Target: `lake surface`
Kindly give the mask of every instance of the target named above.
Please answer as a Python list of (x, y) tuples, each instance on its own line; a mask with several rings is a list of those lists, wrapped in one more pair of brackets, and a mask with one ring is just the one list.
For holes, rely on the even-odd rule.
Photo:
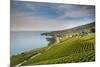
[(48, 45), (48, 42), (46, 40), (46, 36), (41, 36), (40, 34), (45, 32), (41, 31), (11, 31), (11, 37), (10, 35), (11, 39), (10, 41), (11, 49), (11, 55), (13, 55), (23, 52), (37, 48), (39, 48), (44, 47)]

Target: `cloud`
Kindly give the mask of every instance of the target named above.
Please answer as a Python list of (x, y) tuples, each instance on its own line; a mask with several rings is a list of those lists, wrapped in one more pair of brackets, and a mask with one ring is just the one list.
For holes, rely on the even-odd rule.
[(34, 2), (30, 2), (20, 1), (22, 2), (18, 1), (14, 1), (12, 4), (11, 8), (12, 10), (11, 9), (12, 13), (10, 14), (14, 15), (13, 14), (21, 16), (34, 15), (32, 16), (37, 15), (41, 16), (40, 15), (47, 17), (52, 16), (52, 17), (55, 16), (55, 18), (61, 16), (63, 18), (68, 16), (73, 17), (88, 16), (92, 15), (93, 13), (94, 15), (94, 6), (83, 5), (79, 5), (67, 4), (61, 4), (47, 3)]
[[(67, 19), (68, 20), (69, 18), (72, 18), (72, 21), (73, 19), (75, 20), (75, 19), (83, 18), (83, 17), (91, 17), (92, 16), (92, 17), (95, 17), (95, 9), (94, 6), (86, 6), (86, 5), (83, 6), (83, 5), (69, 5), (69, 6), (67, 5), (67, 8), (66, 5), (59, 5), (58, 7), (59, 7), (59, 9), (63, 9), (64, 10), (64, 13), (62, 15), (58, 17), (59, 19)], [(68, 19), (67, 18), (68, 18)]]
[(61, 30), (67, 28), (69, 28), (84, 24), (89, 23), (93, 21), (95, 21), (95, 8), (94, 6), (84, 5), (80, 5), (64, 4), (60, 4), (48, 3), (32, 2), (16, 1), (15, 1), (11, 3), (11, 30), (14, 31), (36, 31), (36, 30), (38, 31), (49, 30), (47, 31), (52, 30)]

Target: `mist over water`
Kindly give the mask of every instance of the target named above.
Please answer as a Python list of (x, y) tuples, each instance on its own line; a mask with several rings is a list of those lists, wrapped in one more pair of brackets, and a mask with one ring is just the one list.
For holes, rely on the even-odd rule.
[(11, 49), (11, 55), (13, 55), (23, 52), (37, 48), (39, 48), (44, 47), (48, 45), (48, 42), (46, 40), (46, 36), (42, 36), (40, 35), (46, 31), (11, 31), (11, 37), (10, 35), (11, 39), (10, 41)]

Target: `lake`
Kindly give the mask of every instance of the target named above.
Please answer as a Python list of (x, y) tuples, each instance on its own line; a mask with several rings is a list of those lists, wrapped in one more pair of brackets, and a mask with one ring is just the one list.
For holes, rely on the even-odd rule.
[(33, 49), (38, 48), (44, 47), (48, 45), (48, 42), (46, 40), (46, 36), (41, 36), (40, 34), (44, 33), (46, 31), (11, 31), (11, 34), (10, 32), (11, 35), (10, 36), (11, 40), (10, 38), (11, 51), (10, 50), (11, 54), (12, 55), (13, 55), (23, 52), (28, 51)]

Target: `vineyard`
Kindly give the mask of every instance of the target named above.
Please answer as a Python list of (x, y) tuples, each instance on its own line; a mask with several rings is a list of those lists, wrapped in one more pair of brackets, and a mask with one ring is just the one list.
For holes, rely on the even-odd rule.
[(57, 44), (53, 46), (51, 46), (53, 47), (49, 49), (40, 55), (36, 57), (33, 59), (29, 60), (25, 63), (22, 65), (26, 65), (39, 64), (49, 64), (64, 63), (78, 62), (82, 62), (95, 61), (95, 35), (93, 34), (89, 34), (91, 35), (87, 35), (83, 37), (77, 38), (76, 37), (70, 38), (66, 40), (65, 40), (61, 43)]

